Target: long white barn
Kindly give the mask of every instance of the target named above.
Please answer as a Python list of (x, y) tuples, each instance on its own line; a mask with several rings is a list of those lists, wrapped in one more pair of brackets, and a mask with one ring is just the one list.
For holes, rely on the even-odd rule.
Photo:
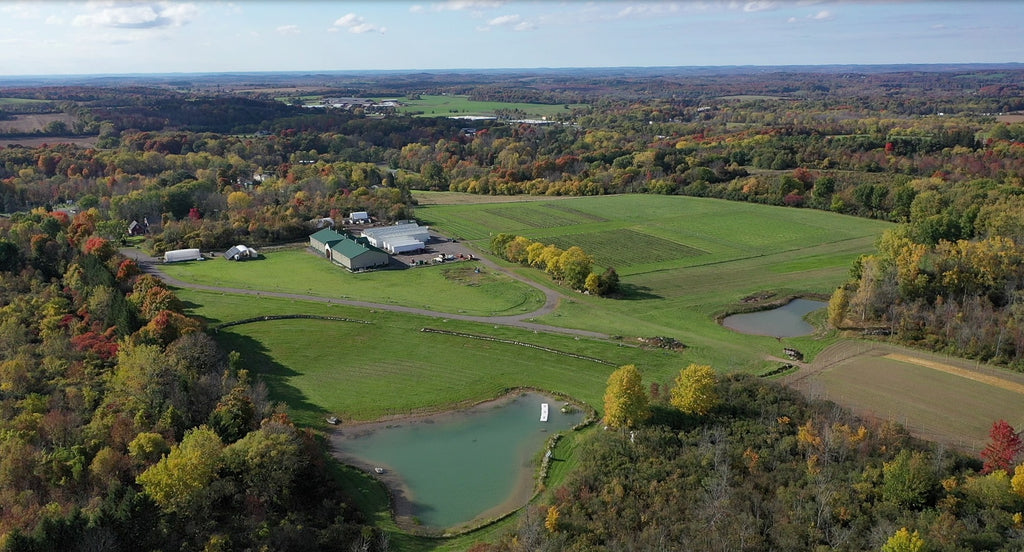
[(372, 246), (385, 250), (392, 254), (404, 253), (424, 249), (426, 243), (429, 239), (429, 227), (419, 225), (415, 223), (404, 223), (391, 226), (363, 229), (362, 234)]

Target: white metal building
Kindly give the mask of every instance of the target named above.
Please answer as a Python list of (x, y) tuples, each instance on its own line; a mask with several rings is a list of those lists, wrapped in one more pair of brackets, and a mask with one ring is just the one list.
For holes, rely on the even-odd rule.
[(164, 253), (164, 263), (197, 260), (203, 259), (200, 249), (178, 249), (176, 250), (171, 250)]
[(364, 229), (362, 235), (374, 246), (394, 254), (419, 250), (425, 248), (425, 244), (429, 241), (429, 227), (419, 225), (415, 223), (405, 223), (396, 225)]

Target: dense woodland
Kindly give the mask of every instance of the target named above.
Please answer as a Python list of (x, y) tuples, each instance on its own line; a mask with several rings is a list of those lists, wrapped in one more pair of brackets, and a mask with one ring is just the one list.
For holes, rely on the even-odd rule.
[[(150, 223), (144, 246), (156, 253), (179, 247), (210, 249), (304, 240), (313, 220), (367, 210), (380, 221), (414, 217), (413, 189), (509, 195), (681, 194), (824, 210), (903, 223), (880, 240), (877, 253), (860, 259), (830, 303), (829, 320), (839, 328), (1024, 369), (1024, 123), (1001, 122), (997, 114), (1024, 109), (1021, 68), (953, 67), (924, 68), (833, 68), (768, 71), (646, 70), (315, 77), (320, 94), (386, 97), (449, 93), (490, 100), (582, 105), (546, 126), (485, 120), (468, 130), (465, 121), (299, 108), (253, 86), (253, 77), (0, 85), (0, 97), (32, 100), (0, 103), (0, 220), (0, 535), (5, 549), (343, 549), (388, 547), (348, 506), (327, 475), (324, 451), (313, 435), (294, 427), (234, 356), (221, 352), (170, 291), (116, 253), (133, 221)], [(678, 415), (653, 391), (654, 417), (629, 434), (612, 432), (594, 436), (572, 481), (556, 491), (554, 530), (544, 526), (550, 514), (530, 510), (516, 536), (495, 544), (495, 549), (861, 550), (878, 548), (905, 526), (936, 550), (1008, 550), (1020, 547), (1022, 498), (1009, 490), (1011, 473), (979, 475), (979, 463), (910, 440), (896, 428), (864, 425), (822, 404), (808, 404), (774, 386), (741, 377), (720, 383), (724, 403), (705, 417)], [(552, 275), (603, 295), (615, 271), (591, 274), (585, 252), (576, 252), (588, 270)], [(71, 121), (28, 132), (6, 127), (17, 115), (59, 113)], [(508, 235), (515, 261), (534, 263), (542, 249)], [(56, 136), (51, 144), (35, 147), (7, 145), (26, 135)], [(63, 144), (70, 137), (95, 137), (94, 148)], [(265, 463), (270, 451), (287, 461)]]

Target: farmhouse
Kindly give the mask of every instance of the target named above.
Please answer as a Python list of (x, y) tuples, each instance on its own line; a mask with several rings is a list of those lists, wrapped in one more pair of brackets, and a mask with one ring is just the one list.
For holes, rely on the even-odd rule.
[(199, 249), (179, 249), (175, 250), (171, 250), (164, 253), (164, 262), (167, 263), (184, 261), (199, 260), (203, 259), (202, 255)]
[(258, 258), (259, 254), (255, 249), (242, 245), (237, 245), (227, 250), (224, 254), (224, 259), (233, 260), (237, 261)]
[(394, 225), (367, 229), (363, 230), (362, 235), (372, 245), (394, 254), (405, 253), (424, 249), (426, 243), (429, 239), (429, 227), (421, 226), (415, 223), (403, 223)]
[(335, 263), (343, 266), (353, 271), (376, 267), (385, 266), (389, 263), (389, 256), (383, 251), (375, 247), (357, 241), (348, 236), (329, 229), (323, 229), (310, 236), (310, 247)]

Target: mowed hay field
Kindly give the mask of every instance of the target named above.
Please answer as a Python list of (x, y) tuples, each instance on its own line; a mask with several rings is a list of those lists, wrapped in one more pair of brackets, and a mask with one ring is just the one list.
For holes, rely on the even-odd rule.
[[(718, 369), (758, 370), (758, 359), (767, 354), (782, 354), (776, 339), (742, 336), (715, 323), (716, 316), (738, 308), (744, 296), (769, 291), (779, 298), (791, 295), (829, 294), (848, 277), (850, 265), (859, 255), (872, 252), (874, 242), (890, 224), (823, 212), (681, 196), (623, 195), (509, 203), (454, 205), (433, 204), (417, 208), (417, 216), (440, 232), (465, 240), (482, 252), (488, 251), (490, 237), (504, 231), (565, 248), (577, 244), (595, 258), (598, 270), (613, 266), (621, 277), (624, 296), (618, 300), (570, 294), (555, 313), (537, 319), (541, 322), (627, 336), (667, 335), (701, 349), (709, 361), (719, 361)], [(536, 269), (509, 266), (523, 276), (551, 286), (549, 279)], [(822, 346), (809, 338), (794, 340), (811, 351)]]
[(969, 361), (891, 345), (867, 342), (843, 342), (825, 350), (817, 358), (811, 371), (790, 376), (792, 385), (810, 395), (834, 401), (866, 417), (899, 422), (920, 437), (975, 452), (984, 448), (993, 422), (1003, 418), (1016, 428), (1024, 424), (1024, 375), (975, 364)]

